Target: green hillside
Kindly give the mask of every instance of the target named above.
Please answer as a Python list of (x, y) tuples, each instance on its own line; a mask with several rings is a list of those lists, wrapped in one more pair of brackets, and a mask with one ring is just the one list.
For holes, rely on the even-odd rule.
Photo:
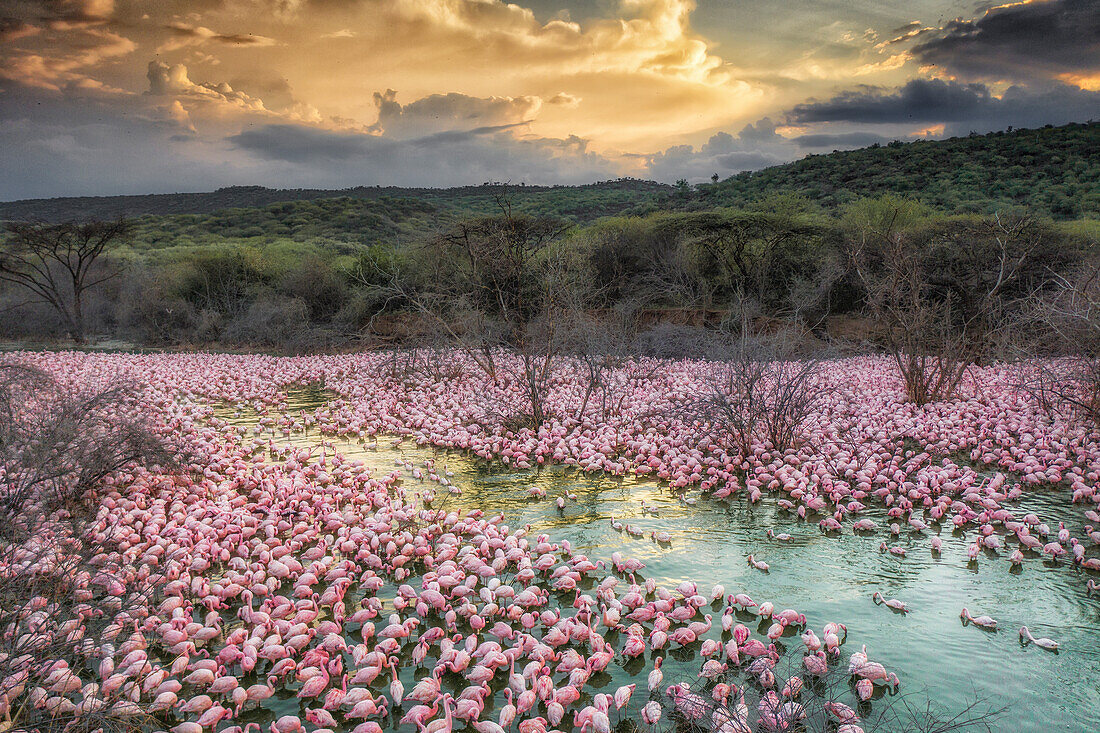
[[(121, 217), (196, 215), (211, 214), (232, 209), (265, 208), (277, 203), (340, 200), (359, 212), (371, 209), (370, 203), (381, 201), (383, 210), (397, 199), (410, 199), (435, 207), (472, 214), (497, 212), (495, 198), (506, 188), (515, 208), (531, 213), (560, 216), (581, 223), (605, 216), (630, 213), (636, 206), (656, 203), (670, 197), (676, 191), (675, 187), (650, 181), (626, 178), (577, 186), (522, 186), (496, 183), (450, 188), (359, 187), (337, 190), (311, 189), (272, 189), (259, 186), (229, 187), (206, 193), (155, 194), (132, 196), (73, 197), (0, 202), (0, 220), (27, 220), (66, 221), (92, 218), (109, 219)], [(291, 212), (300, 210), (292, 207), (272, 210)], [(310, 211), (310, 206), (302, 206), (300, 211)]]
[(1021, 205), (1059, 219), (1100, 218), (1100, 121), (1037, 129), (1008, 131), (939, 140), (923, 140), (806, 157), (793, 163), (740, 174), (713, 185), (699, 186), (701, 198), (712, 205), (741, 206), (776, 191), (793, 191), (830, 209), (860, 197), (891, 193), (920, 199), (923, 203), (947, 213), (986, 213)]

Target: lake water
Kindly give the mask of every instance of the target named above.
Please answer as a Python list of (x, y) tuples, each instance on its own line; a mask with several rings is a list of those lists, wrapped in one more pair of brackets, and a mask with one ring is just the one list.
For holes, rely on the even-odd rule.
[[(450, 480), (462, 490), (456, 497), (437, 485), (405, 477), (406, 492), (435, 490), (434, 508), (503, 512), (511, 528), (531, 524), (532, 533), (548, 533), (554, 541), (569, 539), (575, 551), (607, 561), (615, 550), (643, 561), (647, 566), (638, 574), (672, 588), (684, 579), (695, 580), (705, 594), (714, 584), (805, 613), (817, 635), (827, 621), (842, 621), (849, 629), (842, 660), (865, 643), (870, 656), (901, 677), (901, 692), (912, 705), (929, 698), (941, 709), (956, 711), (979, 699), (982, 709), (1008, 707), (993, 730), (1032, 731), (1100, 731), (1100, 597), (1086, 595), (1086, 574), (1065, 561), (1054, 564), (1030, 552), (1021, 569), (1012, 569), (1005, 553), (984, 552), (973, 564), (965, 553), (975, 534), (952, 533), (948, 527), (889, 537), (885, 512), (878, 508), (864, 512), (881, 527), (870, 535), (823, 535), (816, 525), (778, 511), (773, 495), (752, 506), (741, 496), (732, 501), (712, 500), (692, 490), (693, 506), (681, 502), (667, 486), (655, 481), (584, 473), (559, 467), (523, 472), (404, 441), (397, 449), (384, 436), (373, 451), (361, 443), (328, 438), (328, 451), (364, 461), (380, 476), (391, 472), (399, 458), (421, 467), (429, 457), (455, 474)], [(1083, 536), (1080, 509), (1070, 510), (1068, 491), (1033, 492), (1013, 507), (1019, 515), (1032, 510), (1053, 527), (1062, 519), (1076, 536)], [(592, 683), (608, 692), (631, 680), (640, 683), (631, 703), (633, 715), (646, 700), (644, 689), (652, 652), (647, 650), (644, 663), (637, 659), (624, 670), (618, 659)], [(683, 678), (694, 682), (701, 663), (697, 645), (666, 656), (665, 685)], [(289, 689), (246, 719), (266, 724), (278, 714), (301, 714), (300, 702)], [(1053, 638), (1062, 644), (1058, 654), (1020, 642), (1017, 631), (1025, 623), (1035, 635)], [(297, 390), (289, 395), (289, 411), (311, 410), (323, 404), (323, 394)], [(958, 616), (964, 605), (975, 615), (988, 614), (1000, 623), (996, 633), (963, 623)], [(804, 648), (796, 634), (781, 639), (788, 652), (776, 671), (799, 663)], [(903, 615), (871, 602), (872, 592), (906, 601), (912, 612)], [(274, 438), (276, 444), (319, 445), (321, 436), (308, 431)], [(255, 425), (251, 411), (220, 408), (217, 416), (239, 425)], [(611, 527), (612, 516), (646, 531), (645, 539), (634, 538)], [(408, 665), (400, 672), (407, 691), (428, 672)], [(908, 550), (906, 558), (880, 553), (878, 546), (885, 539)], [(771, 566), (766, 574), (747, 565), (746, 556), (753, 553)], [(739, 614), (738, 620), (763, 633), (771, 622), (756, 623), (750, 614)], [(938, 532), (943, 542), (942, 554), (933, 557), (928, 540)], [(672, 541), (660, 544), (649, 538), (650, 531), (668, 531)], [(721, 606), (715, 604), (713, 638), (719, 638)], [(554, 500), (567, 492), (576, 496), (559, 511)], [(544, 487), (547, 499), (531, 500), (528, 489)], [(767, 538), (767, 529), (793, 536), (786, 542)], [(643, 513), (642, 502), (658, 507), (658, 514)], [(874, 710), (889, 705), (890, 699), (872, 701)], [(375, 684), (380, 692), (389, 680), (383, 675)]]

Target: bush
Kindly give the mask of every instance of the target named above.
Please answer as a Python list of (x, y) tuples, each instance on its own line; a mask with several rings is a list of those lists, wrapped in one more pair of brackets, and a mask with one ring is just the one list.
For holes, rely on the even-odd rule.
[(294, 265), (285, 273), (280, 283), (279, 290), (289, 297), (298, 299), (305, 303), (311, 320), (319, 322), (329, 322), (340, 310), (346, 302), (348, 288), (343, 276), (334, 269), (329, 263), (317, 256), (309, 256)]
[(194, 337), (199, 316), (193, 304), (175, 294), (173, 285), (163, 272), (155, 272), (145, 269), (131, 271), (126, 284), (120, 292), (115, 316), (125, 332), (142, 343), (163, 344), (181, 342)]
[(196, 252), (180, 263), (176, 276), (178, 280), (178, 295), (189, 302), (197, 309), (209, 309), (228, 314), (242, 313), (272, 282), (272, 277), (258, 251), (240, 248), (229, 251), (206, 249)]
[(301, 299), (270, 295), (265, 295), (252, 304), (245, 313), (229, 321), (221, 333), (224, 341), (243, 345), (270, 346), (293, 350), (309, 348), (317, 341), (317, 336), (310, 324), (308, 306)]

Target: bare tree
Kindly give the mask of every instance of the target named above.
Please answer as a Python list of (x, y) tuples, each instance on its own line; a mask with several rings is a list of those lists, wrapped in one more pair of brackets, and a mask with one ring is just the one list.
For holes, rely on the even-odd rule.
[(924, 214), (916, 202), (890, 197), (862, 202), (847, 213), (853, 231), (846, 241), (846, 252), (849, 264), (865, 292), (868, 307), (873, 317), (883, 326), (886, 343), (903, 379), (907, 396), (918, 405), (946, 398), (954, 393), (969, 366), (969, 345), (962, 333), (951, 326), (953, 317), (951, 300), (937, 301), (930, 298), (930, 289), (923, 272), (922, 251), (908, 234)]
[[(433, 347), (445, 342), (464, 351), (496, 386), (519, 385), (526, 401), (517, 414), (498, 415), (506, 424), (516, 427), (540, 426), (547, 418), (545, 406), (561, 343), (562, 325), (571, 303), (571, 281), (576, 275), (563, 250), (554, 245), (569, 225), (558, 220), (515, 213), (506, 191), (495, 195), (500, 214), (464, 220), (428, 243), (421, 285), (416, 286), (395, 270), (369, 263), (355, 275), (357, 280), (374, 288), (385, 304), (407, 308), (424, 319), (435, 338)], [(499, 412), (500, 401), (486, 400), (485, 409)], [(503, 353), (516, 359), (499, 359)]]
[(1100, 265), (1092, 264), (1069, 274), (1052, 273), (1053, 286), (1035, 292), (1030, 300), (1022, 327), (1037, 327), (1045, 334), (1046, 354), (1034, 349), (1023, 349), (1024, 357), (1017, 365), (1017, 386), (1036, 400), (1037, 404), (1053, 418), (1082, 420), (1091, 427), (1100, 427)]
[(121, 219), (113, 222), (92, 221), (84, 223), (51, 224), (39, 222), (12, 222), (7, 225), (7, 237), (0, 246), (0, 279), (20, 286), (32, 294), (32, 299), (49, 304), (62, 316), (73, 339), (81, 343), (85, 336), (84, 300), (87, 291), (115, 276), (117, 272), (104, 270), (101, 266), (108, 249), (130, 234), (132, 227), (129, 222)]
[(687, 405), (687, 416), (707, 426), (728, 449), (739, 451), (742, 456), (752, 456), (757, 441), (762, 438), (775, 450), (784, 451), (797, 445), (802, 439), (804, 429), (831, 389), (821, 378), (822, 368), (821, 354), (794, 357), (796, 347), (785, 334), (755, 336), (751, 334), (750, 318), (746, 309), (742, 318), (740, 333), (733, 338), (718, 336), (712, 348), (712, 362), (702, 395)]
[(1045, 230), (1029, 217), (994, 217), (976, 224), (954, 224), (946, 230), (921, 229), (927, 215), (917, 202), (886, 196), (878, 199), (861, 201), (849, 209), (845, 222), (849, 231), (844, 245), (850, 269), (865, 293), (867, 308), (883, 330), (883, 337), (902, 378), (908, 398), (919, 405), (951, 398), (957, 391), (971, 364), (987, 357), (1012, 291), (1037, 269), (1037, 261), (1050, 243)]
[(119, 384), (100, 389), (68, 389), (36, 369), (9, 364), (0, 366), (0, 472), (3, 478), (0, 496), (0, 630), (0, 678), (6, 681), (0, 699), (6, 728), (48, 731), (138, 731), (150, 722), (140, 707), (139, 669), (117, 669), (119, 684), (105, 690), (81, 680), (88, 667), (113, 656), (119, 635), (148, 616), (148, 603), (155, 590), (148, 558), (125, 558), (98, 502), (107, 478), (146, 463), (168, 467), (174, 454), (144, 415), (132, 391)]

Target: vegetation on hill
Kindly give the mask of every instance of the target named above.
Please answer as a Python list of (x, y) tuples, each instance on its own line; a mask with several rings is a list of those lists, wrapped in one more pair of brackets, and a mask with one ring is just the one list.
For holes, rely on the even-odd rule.
[(55, 222), (93, 218), (108, 219), (121, 217), (168, 216), (187, 214), (203, 215), (233, 209), (264, 208), (276, 203), (339, 200), (351, 207), (367, 202), (410, 199), (442, 209), (452, 209), (469, 215), (495, 212), (495, 196), (507, 187), (516, 210), (537, 215), (552, 215), (578, 222), (590, 221), (603, 216), (627, 213), (638, 207), (654, 206), (673, 195), (675, 187), (650, 181), (625, 178), (577, 186), (531, 186), (489, 182), (481, 185), (449, 188), (361, 187), (338, 190), (308, 189), (274, 189), (258, 186), (237, 186), (206, 193), (155, 194), (131, 196), (69, 197), (0, 202), (0, 220), (39, 220)]
[[(248, 219), (268, 237), (291, 229), (303, 236), (300, 218), (319, 214), (311, 205), (324, 200), (321, 211), (335, 220), (320, 237), (337, 240), (398, 235), (401, 221), (424, 214), (430, 218), (497, 214), (496, 197), (507, 187), (515, 211), (538, 216), (554, 216), (580, 225), (608, 216), (639, 215), (668, 210), (693, 210), (726, 206), (743, 207), (776, 193), (792, 192), (831, 211), (858, 198), (891, 193), (913, 198), (943, 214), (987, 213), (1019, 206), (1055, 219), (1100, 218), (1100, 122), (1007, 131), (947, 139), (898, 142), (807, 157), (791, 163), (739, 174), (714, 184), (675, 186), (628, 178), (579, 186), (519, 186), (496, 183), (450, 188), (359, 187), (341, 190), (299, 189), (283, 190), (252, 186), (230, 187), (207, 193), (61, 198), (0, 202), (0, 220), (41, 220), (54, 222), (94, 218), (165, 217), (163, 237), (186, 227), (192, 242), (203, 227), (216, 236), (241, 237), (240, 233), (225, 234), (225, 219)], [(393, 220), (396, 228), (372, 221), (375, 215)], [(244, 212), (247, 208), (265, 211), (259, 218)], [(153, 236), (155, 227), (148, 223), (141, 227)], [(398, 200), (413, 200), (415, 204), (399, 205)]]
[(890, 193), (910, 197), (944, 213), (990, 213), (1019, 205), (1057, 219), (1100, 218), (1100, 121), (1037, 129), (1013, 130), (939, 140), (923, 140), (907, 143), (895, 142), (861, 149), (807, 157), (792, 163), (737, 175), (716, 184), (699, 187), (701, 198), (710, 205), (742, 206), (776, 191), (793, 191), (828, 208), (835, 208), (859, 198)]

